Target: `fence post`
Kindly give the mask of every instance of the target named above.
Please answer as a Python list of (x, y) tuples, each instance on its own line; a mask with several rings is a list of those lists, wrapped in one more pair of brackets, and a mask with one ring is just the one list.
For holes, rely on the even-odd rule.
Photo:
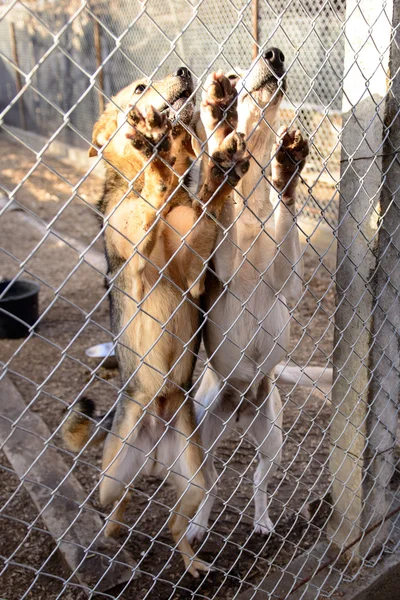
[[(12, 53), (13, 60), (16, 67), (15, 72), (16, 90), (18, 94), (22, 88), (22, 84), (21, 75), (19, 71), (19, 61), (17, 45), (15, 28), (15, 24), (12, 22), (9, 23), (10, 33), (10, 37)], [(22, 129), (26, 130), (25, 107), (23, 97), (21, 96), (18, 101), (19, 115), (20, 125)]]
[(252, 57), (253, 60), (258, 56), (259, 50), (258, 44), (259, 36), (258, 20), (259, 12), (259, 5), (258, 0), (252, 0), (252, 32), (254, 40), (253, 46)]
[[(98, 69), (102, 64), (102, 57), (101, 36), (101, 32), (100, 25), (98, 21), (94, 19), (93, 22), (94, 43), (96, 56), (96, 68)], [(104, 111), (105, 105), (103, 91), (104, 93), (104, 74), (103, 69), (100, 69), (98, 76), (98, 91), (99, 113), (101, 115)]]
[[(389, 0), (384, 8), (375, 0), (348, 0), (346, 13), (342, 152), (338, 238), (336, 337), (334, 359), (336, 374), (332, 400), (333, 416), (330, 432), (332, 445), (330, 463), (332, 478), (333, 513), (328, 528), (328, 534), (335, 544), (342, 548), (357, 539), (370, 525), (379, 521), (389, 512), (392, 498), (387, 487), (393, 472), (393, 453), (397, 426), (399, 389), (400, 273), (400, 202), (398, 190), (400, 183), (400, 168), (395, 152), (400, 144), (400, 124), (399, 120), (400, 78), (395, 76), (400, 66), (398, 23), (400, 8), (396, 0)], [(388, 535), (388, 522), (369, 535), (362, 536), (351, 552), (360, 559), (364, 558), (375, 544), (381, 543)]]

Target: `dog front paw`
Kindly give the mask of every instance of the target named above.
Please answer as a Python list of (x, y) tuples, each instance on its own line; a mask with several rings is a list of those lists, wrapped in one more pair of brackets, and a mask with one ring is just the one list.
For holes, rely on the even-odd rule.
[(305, 160), (309, 152), (308, 140), (304, 138), (299, 130), (288, 131), (286, 127), (282, 127), (278, 133), (276, 142), (273, 148), (273, 158), (271, 166), (273, 184), (278, 191), (291, 196), (293, 191), (293, 186), (297, 186), (298, 177), (305, 164)]
[(206, 131), (208, 138), (220, 122), (224, 121), (227, 126), (227, 130), (225, 134), (235, 129), (237, 122), (237, 112), (236, 91), (231, 82), (220, 70), (209, 75), (205, 83), (202, 95), (202, 101), (200, 109), (201, 119)]
[(215, 163), (211, 168), (212, 179), (218, 186), (227, 178), (228, 183), (233, 186), (236, 186), (242, 177), (247, 173), (249, 166), (249, 157), (246, 151), (246, 145), (243, 133), (234, 131), (225, 137), (218, 149), (212, 154), (211, 163)]
[(127, 116), (127, 122), (132, 129), (125, 135), (131, 141), (132, 146), (147, 158), (150, 158), (156, 148), (161, 155), (167, 155), (171, 147), (170, 133), (171, 129), (171, 123), (166, 114), (160, 112), (150, 105), (141, 110), (135, 106), (129, 112)]

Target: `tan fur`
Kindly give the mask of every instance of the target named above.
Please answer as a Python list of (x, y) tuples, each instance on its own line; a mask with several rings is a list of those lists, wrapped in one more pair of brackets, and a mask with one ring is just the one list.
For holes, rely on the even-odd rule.
[[(190, 573), (195, 576), (207, 566), (193, 559), (193, 551), (184, 535), (189, 519), (194, 515), (204, 496), (205, 482), (200, 469), (203, 459), (198, 435), (193, 433), (196, 425), (192, 404), (183, 391), (190, 383), (198, 343), (197, 334), (200, 324), (198, 299), (204, 288), (205, 265), (214, 247), (217, 231), (213, 216), (218, 216), (234, 185), (245, 171), (244, 143), (234, 132), (223, 141), (219, 150), (219, 170), (212, 160), (207, 160), (203, 185), (195, 202), (178, 183), (190, 163), (191, 145), (186, 123), (172, 126), (165, 114), (165, 101), (175, 97), (178, 89), (188, 84), (176, 75), (155, 83), (138, 100), (134, 94), (140, 81), (125, 88), (106, 109), (93, 130), (93, 145), (101, 150), (106, 163), (105, 192), (100, 204), (106, 226), (104, 237), (109, 266), (109, 278), (111, 282), (112, 330), (118, 338), (117, 354), (124, 392), (116, 409), (112, 430), (107, 436), (103, 457), (103, 476), (100, 486), (100, 499), (103, 505), (114, 504), (111, 520), (122, 521), (127, 499), (126, 489), (135, 483), (136, 472), (158, 473), (162, 463), (176, 485), (179, 501), (169, 523), (172, 535)], [(75, 426), (65, 436), (77, 448), (88, 440)], [(110, 522), (106, 533), (116, 532), (118, 523)], [(160, 144), (154, 156), (154, 144)]]
[(115, 502), (115, 507), (109, 516), (105, 531), (105, 537), (116, 537), (120, 533), (121, 529), (121, 525), (124, 521), (124, 514), (127, 507), (129, 503), (131, 494), (129, 492), (120, 500)]

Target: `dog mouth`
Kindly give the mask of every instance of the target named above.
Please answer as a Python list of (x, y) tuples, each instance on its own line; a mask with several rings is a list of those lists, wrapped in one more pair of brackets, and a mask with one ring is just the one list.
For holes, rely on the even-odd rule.
[(176, 103), (183, 99), (183, 100), (187, 100), (190, 96), (191, 95), (191, 91), (190, 89), (186, 89), (180, 93), (172, 100), (171, 104), (172, 106)]
[(179, 110), (183, 106), (184, 106), (187, 101), (191, 95), (191, 89), (185, 89), (173, 95), (165, 105), (161, 112), (165, 112), (170, 111), (171, 107), (175, 111)]
[(166, 103), (161, 112), (165, 112), (171, 120), (178, 118), (183, 124), (189, 124), (193, 116), (194, 108), (194, 101), (191, 97), (192, 91), (189, 87), (178, 92), (170, 98), (168, 104)]
[(282, 92), (286, 90), (287, 86), (285, 72), (280, 73), (270, 70), (272, 71), (252, 88), (251, 93), (266, 90), (264, 89), (274, 92), (278, 89)]

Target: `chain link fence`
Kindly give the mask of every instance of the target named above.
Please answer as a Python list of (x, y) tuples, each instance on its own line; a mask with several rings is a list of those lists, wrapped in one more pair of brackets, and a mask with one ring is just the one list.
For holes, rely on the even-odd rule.
[[(334, 598), (369, 586), (369, 574), (397, 564), (399, 539), (398, 401), (399, 389), (399, 165), (398, 7), (390, 1), (380, 6), (369, 0), (342, 2), (212, 0), (82, 1), (61, 2), (2, 2), (0, 18), (0, 96), (2, 156), (0, 218), (2, 257), (0, 291), (1, 374), (0, 385), (1, 486), (0, 595), (8, 600), (31, 598), (239, 599)], [(170, 73), (186, 83), (177, 110), (184, 124), (168, 133), (164, 114), (153, 116), (151, 131), (134, 138), (137, 153), (147, 150), (138, 168), (112, 157), (122, 133), (137, 131), (144, 115), (133, 108), (157, 89), (167, 108), (174, 102), (158, 85)], [(137, 80), (135, 100), (114, 96), (115, 124), (109, 138), (92, 137), (93, 127), (113, 95)], [(40, 315), (31, 322), (11, 304), (24, 298), (13, 290), (25, 280), (39, 284)], [(135, 238), (128, 226), (135, 214), (120, 215), (133, 196), (143, 215), (151, 215)], [(280, 123), (301, 133), (273, 147), (279, 128), (274, 111), (279, 104)], [(192, 99), (200, 109), (199, 128), (184, 120), (184, 109)], [(247, 153), (226, 144), (235, 129), (245, 134)], [(24, 338), (13, 338), (4, 331), (9, 317), (24, 329)], [(211, 72), (240, 75), (229, 86), (218, 74), (210, 85)], [(105, 203), (113, 184), (118, 188), (109, 211)], [(300, 166), (307, 136), (310, 151), (302, 171)], [(189, 138), (195, 150), (187, 163), (186, 148)], [(231, 99), (214, 113), (223, 93)], [(150, 173), (158, 187), (148, 196)], [(279, 184), (282, 163), (289, 174)], [(266, 68), (269, 77), (254, 85)], [(185, 230), (188, 211), (195, 216)], [(203, 226), (202, 246), (195, 246)], [(209, 95), (216, 85), (220, 98)]]
[[(251, 63), (255, 33), (252, 27), (252, 3), (221, 2), (216, 9), (213, 3), (201, 3), (195, 9), (189, 1), (154, 2), (144, 7), (141, 1), (119, 2), (111, 14), (107, 3), (90, 3), (87, 9), (75, 14), (71, 5), (54, 7), (18, 3), (0, 25), (0, 48), (4, 61), (2, 76), (1, 105), (10, 104), (6, 120), (11, 124), (25, 127), (46, 137), (57, 134), (57, 139), (71, 145), (85, 148), (90, 137), (93, 117), (104, 105), (104, 97), (98, 90), (102, 90), (108, 97), (142, 75), (167, 75), (182, 64), (189, 66), (193, 75), (201, 82), (209, 70), (231, 70)], [(326, 3), (317, 8), (299, 3), (284, 5), (259, 3), (257, 34), (264, 47), (271, 45), (280, 47), (287, 57), (291, 83), (283, 103), (285, 123), (296, 121), (312, 139), (312, 150), (305, 177), (310, 193), (302, 191), (303, 214), (318, 219), (322, 213), (332, 224), (336, 224), (337, 206), (336, 184), (339, 178), (340, 147), (337, 140), (341, 125), (341, 86), (344, 40), (341, 29), (344, 18), (344, 3)], [(16, 62), (23, 73), (32, 73), (30, 86), (25, 91), (19, 105), (11, 101), (17, 95), (15, 72), (9, 61)], [(63, 31), (55, 44), (53, 34)], [(37, 68), (38, 61), (43, 61), (43, 68)]]

